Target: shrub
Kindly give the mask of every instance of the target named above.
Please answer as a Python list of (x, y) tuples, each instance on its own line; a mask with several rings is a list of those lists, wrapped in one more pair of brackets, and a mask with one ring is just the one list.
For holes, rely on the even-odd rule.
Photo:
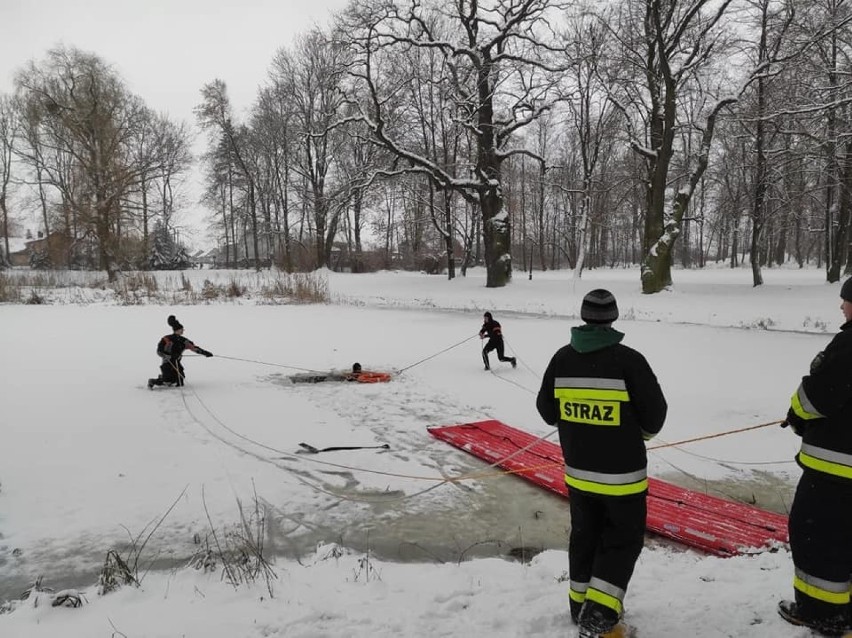
[(13, 282), (11, 277), (8, 276), (4, 273), (0, 272), (0, 302), (17, 303), (21, 303), (21, 292), (20, 287)]

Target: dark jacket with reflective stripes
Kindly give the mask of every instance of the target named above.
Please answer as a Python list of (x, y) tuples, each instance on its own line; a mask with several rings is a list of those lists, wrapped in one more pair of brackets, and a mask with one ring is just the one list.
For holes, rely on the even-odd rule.
[(184, 350), (188, 349), (202, 354), (204, 350), (195, 345), (192, 341), (178, 334), (171, 334), (165, 336), (158, 342), (157, 353), (164, 361), (170, 361), (177, 363), (182, 357)]
[(847, 322), (824, 350), (816, 356), (811, 364), (810, 373), (803, 378), (791, 400), (790, 419), (797, 419), (801, 427), (797, 428), (803, 435), (802, 447), (796, 459), (803, 469), (817, 471), (826, 476), (848, 483), (852, 482), (852, 322)]
[[(595, 493), (617, 495), (643, 492), (647, 485), (647, 460), (644, 442), (661, 431), (667, 412), (667, 404), (655, 375), (644, 357), (637, 351), (620, 343), (624, 335), (609, 327), (586, 325), (572, 329), (572, 342), (555, 353), (546, 369), (537, 399), (537, 409), (546, 423), (559, 426), (560, 441), (566, 465), (566, 482), (572, 488)], [(625, 477), (622, 492), (610, 488), (607, 484), (619, 484), (618, 476)], [(579, 479), (572, 482), (572, 474)]]

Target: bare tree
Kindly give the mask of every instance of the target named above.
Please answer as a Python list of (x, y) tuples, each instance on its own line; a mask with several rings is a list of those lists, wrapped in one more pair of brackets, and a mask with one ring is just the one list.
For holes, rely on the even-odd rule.
[(16, 87), (28, 119), (37, 129), (37, 135), (28, 135), (26, 139), (37, 142), (38, 146), (22, 150), (20, 155), (39, 172), (39, 180), (60, 191), (63, 205), (73, 209), (76, 220), (85, 233), (96, 238), (99, 251), (99, 267), (107, 271), (110, 281), (115, 280), (118, 273), (123, 214), (122, 201), (141, 180), (141, 176), (161, 161), (159, 154), (154, 152), (141, 161), (132, 158), (130, 150), (146, 118), (147, 109), (140, 99), (128, 92), (118, 75), (98, 56), (72, 48), (58, 47), (50, 51), (41, 63), (31, 62), (16, 77)]
[(577, 139), (582, 167), (582, 175), (578, 249), (574, 267), (574, 278), (581, 277), (589, 242), (588, 231), (595, 187), (594, 180), (606, 135), (610, 134), (614, 111), (611, 104), (606, 98), (606, 91), (602, 84), (598, 66), (602, 56), (608, 32), (598, 21), (585, 14), (574, 17), (570, 25), (572, 38), (571, 55), (575, 61), (572, 70), (573, 99), (567, 101), (572, 115), (573, 132)]
[(13, 152), (13, 147), (17, 133), (19, 117), (11, 96), (0, 94), (0, 219), (4, 241), (3, 249), (0, 253), (0, 270), (8, 265), (8, 257), (10, 253), (9, 234), (9, 214), (7, 202), (8, 189), (11, 177)]
[[(228, 166), (235, 166), (245, 181), (248, 218), (251, 224), (251, 236), (255, 268), (260, 269), (260, 259), (256, 191), (256, 172), (252, 163), (252, 150), (248, 139), (250, 132), (245, 126), (239, 126), (234, 123), (232, 109), (225, 82), (218, 78), (201, 87), (202, 101), (194, 110), (202, 128), (214, 131), (214, 143), (224, 142), (227, 156), (233, 159), (235, 163), (227, 162)], [(233, 186), (233, 180), (229, 179), (229, 185)], [(229, 196), (234, 196), (232, 191)], [(232, 237), (236, 243), (236, 238)]]
[[(680, 111), (682, 94), (689, 90), (706, 89), (699, 79), (699, 72), (709, 64), (723, 40), (720, 23), (731, 1), (690, 0), (686, 2), (671, 2), (667, 0), (628, 0), (617, 21), (618, 30), (613, 32), (619, 43), (619, 51), (610, 69), (614, 74), (615, 94), (610, 97), (624, 114), (633, 150), (643, 159), (646, 171), (645, 198), (645, 221), (643, 237), (642, 290), (646, 293), (658, 292), (671, 284), (672, 248), (681, 231), (682, 219), (697, 184), (706, 168), (717, 117), (722, 109), (736, 102), (736, 95), (724, 95), (712, 103), (706, 111), (697, 152), (685, 184), (670, 196), (670, 171), (676, 150), (676, 130), (689, 119), (702, 119)], [(638, 138), (632, 130), (636, 122), (643, 126), (643, 138)], [(603, 24), (610, 24), (611, 17), (603, 17)], [(644, 78), (645, 84), (635, 82), (636, 77)], [(684, 157), (683, 166), (689, 166), (689, 159)]]
[(303, 194), (305, 202), (310, 204), (316, 236), (315, 253), (318, 266), (328, 265), (341, 214), (348, 202), (350, 191), (349, 184), (340, 166), (345, 138), (343, 130), (334, 126), (342, 118), (343, 98), (340, 88), (344, 70), (343, 56), (345, 52), (340, 43), (331, 42), (319, 29), (314, 29), (298, 39), (295, 50), (280, 49), (274, 57), (270, 74), (280, 95), (289, 102), (293, 125), (300, 139), (292, 170), (302, 177), (308, 189)]
[[(509, 218), (504, 209), (501, 169), (504, 161), (513, 155), (530, 151), (512, 146), (513, 135), (551, 109), (558, 97), (555, 89), (563, 61), (555, 62), (558, 47), (551, 29), (551, 19), (558, 19), (560, 3), (555, 0), (458, 0), (450, 4), (436, 0), (417, 1), (401, 7), (390, 0), (354, 0), (340, 31), (346, 34), (352, 50), (350, 72), (358, 92), (349, 97), (359, 110), (359, 119), (367, 124), (375, 141), (398, 157), (398, 165), (390, 174), (408, 172), (421, 173), (441, 189), (455, 191), (480, 207), (488, 287), (501, 287), (510, 281), (512, 272)], [(473, 157), (454, 174), (422, 152), (418, 141), (410, 138), (404, 112), (395, 112), (398, 94), (415, 81), (420, 68), (405, 68), (404, 55), (413, 48), (437, 52), (444, 60), (433, 68), (443, 74), (429, 79), (447, 94), (446, 102), (453, 106), (443, 116), (455, 121), (473, 138)], [(537, 76), (528, 72), (537, 68)]]

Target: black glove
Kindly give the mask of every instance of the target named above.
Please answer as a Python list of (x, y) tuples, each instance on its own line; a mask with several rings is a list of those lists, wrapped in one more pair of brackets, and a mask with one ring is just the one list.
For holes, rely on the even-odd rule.
[(202, 349), (198, 349), (198, 353), (208, 358), (213, 356), (213, 353), (209, 351)]
[(781, 425), (782, 429), (789, 426), (797, 436), (803, 436), (808, 426), (808, 421), (798, 416), (792, 409), (789, 409), (785, 420)]

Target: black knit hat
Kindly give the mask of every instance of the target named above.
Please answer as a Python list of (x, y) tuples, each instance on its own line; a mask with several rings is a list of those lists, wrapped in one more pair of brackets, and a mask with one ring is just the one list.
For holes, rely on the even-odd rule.
[(583, 299), (581, 309), (581, 319), (588, 324), (609, 324), (615, 321), (618, 317), (618, 309), (615, 297), (608, 291), (604, 289), (595, 289), (588, 293)]
[(840, 297), (845, 301), (852, 302), (852, 277), (849, 277), (843, 284), (841, 288)]
[(174, 315), (170, 315), (167, 320), (168, 325), (172, 327), (174, 331), (183, 329), (183, 325), (178, 321)]

